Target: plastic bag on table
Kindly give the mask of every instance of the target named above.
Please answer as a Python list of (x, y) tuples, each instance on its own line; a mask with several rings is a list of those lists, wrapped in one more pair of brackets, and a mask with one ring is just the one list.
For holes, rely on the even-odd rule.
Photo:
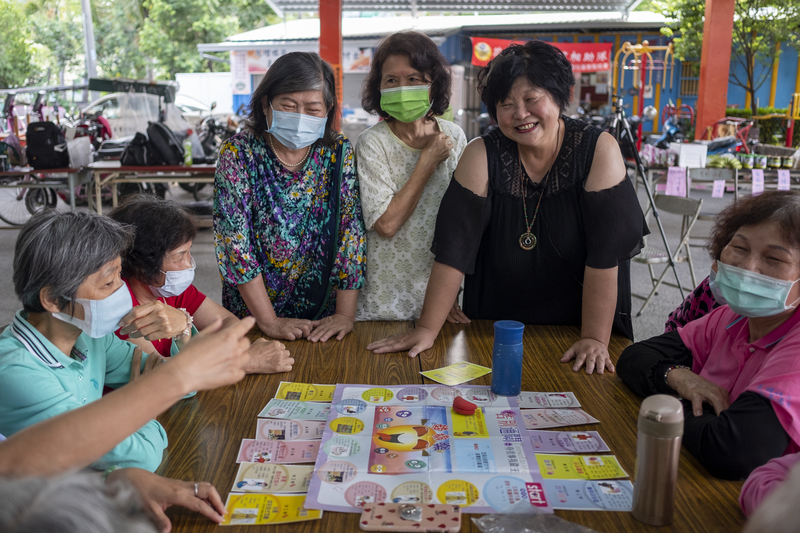
[(482, 533), (598, 533), (593, 530), (584, 526), (572, 523), (553, 514), (542, 513), (540, 509), (523, 500), (504, 509), (502, 513), (488, 514), (481, 517), (472, 519)]

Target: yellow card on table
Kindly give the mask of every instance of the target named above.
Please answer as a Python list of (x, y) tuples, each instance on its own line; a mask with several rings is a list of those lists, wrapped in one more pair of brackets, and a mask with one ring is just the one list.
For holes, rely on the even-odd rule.
[(619, 463), (615, 456), (609, 455), (571, 455), (549, 454), (536, 454), (541, 476), (545, 479), (577, 479), (598, 480), (624, 478), (629, 477)]
[(232, 490), (234, 492), (257, 493), (269, 494), (274, 493), (306, 493), (310, 484), (314, 469), (314, 465), (288, 465), (255, 463), (248, 462), (240, 464)]
[(434, 370), (419, 372), (424, 376), (434, 381), (450, 386), (457, 385), (485, 375), (491, 373), (491, 369), (486, 367), (467, 362), (458, 362), (445, 367)]
[(230, 493), (226, 502), (226, 512), (223, 522), (219, 525), (261, 525), (285, 523), (305, 521), (318, 519), (322, 517), (322, 510), (307, 510), (303, 507), (306, 495), (239, 494)]
[(289, 382), (281, 382), (275, 397), (276, 399), (297, 401), (320, 402), (331, 403), (336, 385), (328, 385), (312, 384)]

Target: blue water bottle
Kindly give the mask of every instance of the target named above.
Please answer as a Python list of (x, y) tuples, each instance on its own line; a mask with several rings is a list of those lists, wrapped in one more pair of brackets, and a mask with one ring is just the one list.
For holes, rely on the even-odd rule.
[(491, 390), (494, 394), (504, 396), (515, 396), (520, 394), (521, 388), (523, 353), (523, 346), (522, 342), (524, 326), (521, 322), (505, 320), (494, 323), (495, 334), (492, 358), (492, 379)]

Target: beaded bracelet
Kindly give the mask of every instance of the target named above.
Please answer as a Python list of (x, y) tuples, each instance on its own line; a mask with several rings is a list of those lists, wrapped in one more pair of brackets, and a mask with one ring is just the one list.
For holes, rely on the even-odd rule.
[(684, 369), (691, 370), (691, 368), (687, 366), (683, 365), (674, 365), (667, 368), (664, 374), (664, 381), (667, 386), (669, 386), (667, 379), (668, 374), (673, 370), (678, 369)]
[(102, 474), (102, 477), (103, 481), (106, 481), (109, 475), (113, 472), (119, 469), (121, 469), (121, 467), (117, 465), (114, 465), (105, 470)]
[(177, 340), (182, 338), (191, 334), (193, 322), (193, 318), (185, 308), (176, 308), (183, 312), (187, 320), (187, 325), (185, 329), (181, 332), (173, 337), (172, 338), (173, 340)]

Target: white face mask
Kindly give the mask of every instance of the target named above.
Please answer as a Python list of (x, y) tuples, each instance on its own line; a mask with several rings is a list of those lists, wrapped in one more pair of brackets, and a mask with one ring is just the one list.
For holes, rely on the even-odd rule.
[(161, 272), (165, 274), (165, 282), (163, 286), (159, 287), (149, 286), (152, 293), (158, 297), (171, 297), (178, 296), (184, 292), (193, 282), (196, 265), (194, 258), (192, 258), (192, 264), (191, 268), (178, 271)]
[(133, 302), (128, 287), (123, 283), (117, 290), (105, 299), (93, 300), (82, 298), (73, 298), (74, 303), (82, 305), (84, 312), (84, 320), (62, 313), (51, 313), (54, 317), (77, 327), (92, 338), (101, 338), (114, 333), (119, 327), (120, 322), (133, 308)]

